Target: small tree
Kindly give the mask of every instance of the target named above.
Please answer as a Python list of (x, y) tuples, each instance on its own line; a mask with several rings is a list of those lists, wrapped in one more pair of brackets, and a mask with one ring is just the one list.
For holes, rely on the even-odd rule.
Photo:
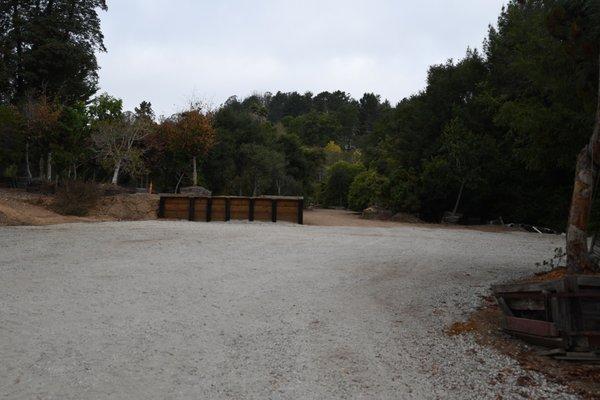
[(102, 120), (97, 122), (92, 139), (96, 151), (101, 162), (108, 168), (113, 168), (113, 173), (111, 183), (117, 185), (120, 173), (124, 170), (132, 170), (137, 168), (137, 163), (141, 161), (141, 149), (134, 146), (151, 133), (152, 126), (147, 119), (141, 118), (137, 118), (132, 112), (126, 112), (120, 117)]
[(460, 119), (455, 118), (446, 126), (442, 138), (442, 148), (443, 156), (445, 156), (453, 167), (453, 175), (460, 186), (458, 192), (452, 213), (456, 214), (463, 196), (464, 190), (468, 184), (472, 184), (481, 179), (482, 169), (484, 168), (485, 160), (492, 146), (491, 144), (486, 144), (484, 138), (480, 135), (475, 134), (464, 126)]
[(328, 168), (323, 189), (323, 199), (326, 205), (330, 205), (348, 207), (348, 195), (350, 186), (357, 175), (364, 171), (362, 164), (353, 164), (343, 161), (341, 161)]
[(348, 199), (349, 208), (355, 211), (361, 211), (372, 205), (381, 205), (382, 196), (385, 189), (389, 184), (388, 179), (380, 175), (376, 171), (370, 170), (358, 174), (350, 186), (349, 190)]
[(165, 130), (167, 134), (168, 146), (177, 158), (183, 159), (190, 163), (192, 168), (192, 185), (197, 187), (198, 181), (197, 162), (198, 158), (206, 155), (215, 143), (215, 133), (210, 115), (203, 112), (201, 107), (193, 105), (190, 109), (177, 114), (167, 121), (163, 122)]
[(257, 196), (265, 193), (270, 187), (274, 186), (280, 195), (285, 177), (285, 161), (284, 154), (260, 144), (242, 144), (240, 150), (241, 160), (239, 182), (240, 186), (247, 190), (242, 190), (253, 196)]

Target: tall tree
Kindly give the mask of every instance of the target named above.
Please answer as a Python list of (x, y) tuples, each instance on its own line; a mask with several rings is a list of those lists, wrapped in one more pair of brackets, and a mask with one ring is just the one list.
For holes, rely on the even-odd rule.
[[(52, 178), (52, 146), (56, 140), (57, 131), (62, 110), (59, 105), (48, 100), (47, 96), (42, 96), (38, 98), (29, 97), (22, 107), (22, 113), (25, 123), (26, 141), (25, 156), (26, 170), (28, 179), (31, 180), (33, 176), (31, 171), (30, 162), (31, 148), (35, 147), (40, 155), (39, 166), (39, 178), (49, 180)], [(46, 156), (46, 176), (44, 176), (44, 156)]]
[(68, 104), (87, 99), (96, 92), (98, 81), (96, 51), (105, 51), (98, 10), (107, 10), (106, 0), (7, 0), (0, 3), (0, 66), (0, 100), (19, 102), (31, 95), (45, 94), (51, 98), (58, 98), (63, 102)]

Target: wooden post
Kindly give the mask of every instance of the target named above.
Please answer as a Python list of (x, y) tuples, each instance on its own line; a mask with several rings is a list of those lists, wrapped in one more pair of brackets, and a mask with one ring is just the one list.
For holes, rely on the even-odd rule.
[(206, 217), (206, 222), (211, 222), (212, 216), (212, 198), (207, 198), (207, 202)]
[(165, 218), (165, 206), (166, 198), (163, 196), (161, 196), (159, 201), (158, 218)]
[(189, 199), (188, 216), (188, 220), (190, 221), (194, 221), (195, 219), (195, 206), (196, 198), (194, 197), (190, 197)]
[(225, 221), (230, 221), (231, 219), (231, 200), (228, 196), (225, 200)]
[(298, 224), (303, 225), (303, 214), (304, 204), (304, 200), (303, 198), (298, 201), (298, 219), (297, 217)]
[(274, 199), (272, 201), (272, 222), (275, 223), (277, 222), (277, 201), (278, 200)]
[(250, 198), (249, 201), (249, 221), (252, 222), (254, 221), (254, 216), (255, 210), (254, 212), (255, 206), (255, 200), (254, 198)]

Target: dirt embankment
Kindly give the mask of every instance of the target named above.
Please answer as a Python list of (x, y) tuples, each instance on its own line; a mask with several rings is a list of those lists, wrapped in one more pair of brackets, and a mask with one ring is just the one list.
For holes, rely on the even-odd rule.
[(116, 221), (121, 220), (148, 220), (155, 219), (159, 199), (158, 195), (138, 194), (122, 194), (111, 196), (102, 196), (86, 217), (66, 216), (53, 211), (54, 196), (30, 193), (20, 190), (0, 189), (0, 225), (48, 225), (65, 223), (82, 222)]

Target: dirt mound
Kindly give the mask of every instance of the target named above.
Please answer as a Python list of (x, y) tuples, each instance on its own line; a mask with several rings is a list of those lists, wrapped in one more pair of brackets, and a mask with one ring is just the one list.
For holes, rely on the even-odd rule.
[(546, 272), (541, 272), (523, 279), (523, 282), (529, 283), (538, 282), (544, 282), (556, 280), (564, 278), (567, 274), (567, 269), (564, 267), (559, 267)]
[(94, 207), (90, 211), (91, 216), (121, 220), (147, 220), (156, 219), (159, 202), (159, 196), (147, 194), (131, 194), (123, 195), (118, 195), (102, 197)]
[(89, 222), (123, 220), (147, 220), (156, 219), (159, 200), (159, 196), (146, 194), (123, 194), (101, 197), (86, 217), (65, 216), (57, 213), (52, 209), (54, 204), (54, 196), (29, 193), (20, 190), (8, 189), (0, 189), (0, 225), (46, 225), (76, 222)]
[(34, 205), (20, 199), (0, 197), (0, 225), (8, 225), (12, 226), (25, 225), (45, 225), (75, 222), (88, 222), (92, 219), (67, 216), (60, 215), (40, 205)]

